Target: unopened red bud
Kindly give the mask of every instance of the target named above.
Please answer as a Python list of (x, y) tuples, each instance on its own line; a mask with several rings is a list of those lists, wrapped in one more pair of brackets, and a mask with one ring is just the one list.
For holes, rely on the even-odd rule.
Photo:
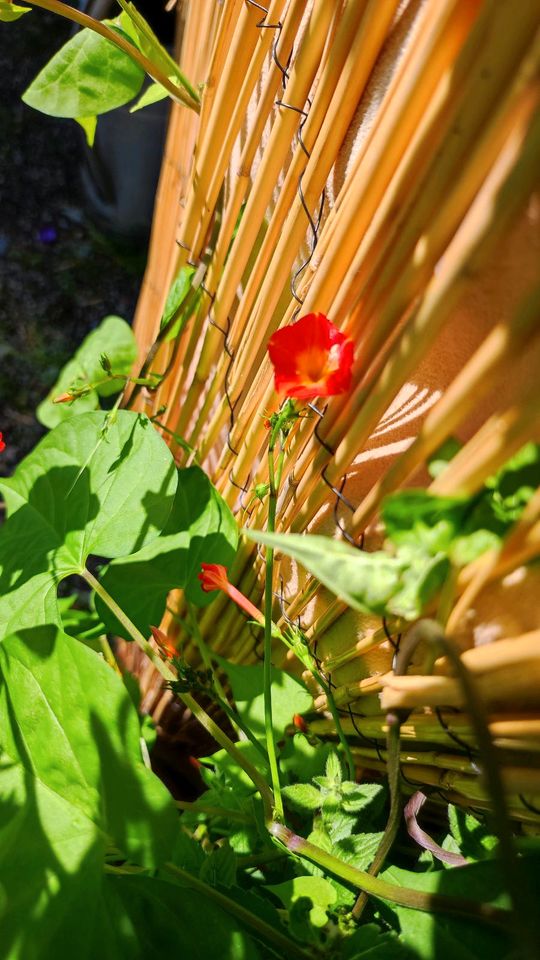
[(296, 728), (299, 732), (307, 733), (308, 728), (306, 723), (303, 717), (296, 713), (293, 717), (293, 723)]
[(53, 399), (52, 402), (56, 404), (69, 402), (73, 400), (73, 395), (66, 392)]
[(165, 633), (155, 626), (151, 626), (150, 628), (154, 639), (160, 650), (169, 660), (175, 657), (177, 652), (175, 647), (171, 641)]

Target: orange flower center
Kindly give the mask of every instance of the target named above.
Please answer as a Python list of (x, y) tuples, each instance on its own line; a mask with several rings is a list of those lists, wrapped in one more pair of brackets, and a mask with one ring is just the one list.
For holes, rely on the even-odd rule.
[(307, 383), (317, 384), (324, 380), (339, 369), (339, 344), (334, 344), (329, 351), (323, 348), (317, 347), (313, 347), (299, 354), (297, 362), (297, 372), (302, 382)]

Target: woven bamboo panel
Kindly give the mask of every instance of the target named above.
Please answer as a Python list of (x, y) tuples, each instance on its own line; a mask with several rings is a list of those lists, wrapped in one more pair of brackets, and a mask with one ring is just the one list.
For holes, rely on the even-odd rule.
[[(184, 264), (194, 264), (201, 303), (177, 340), (160, 345), (153, 366), (170, 372), (158, 392), (142, 392), (137, 402), (149, 415), (163, 409), (159, 421), (196, 447), (202, 464), (243, 525), (264, 529), (266, 506), (251, 499), (254, 485), (266, 481), (266, 433), (263, 415), (278, 408), (265, 346), (274, 330), (309, 312), (324, 312), (356, 342), (353, 390), (317, 406), (295, 431), (278, 509), (279, 529), (342, 536), (367, 550), (379, 546), (378, 510), (383, 497), (404, 485), (427, 485), (438, 494), (471, 494), (529, 439), (539, 440), (540, 202), (536, 193), (540, 177), (540, 0), (516, 4), (503, 0), (270, 0), (267, 6), (247, 0), (182, 0), (180, 62), (191, 81), (204, 84), (201, 116), (173, 105), (157, 201), (149, 262), (134, 326), (143, 358), (157, 335), (169, 286)], [(359, 765), (376, 771), (384, 760), (384, 711), (392, 705), (415, 708), (404, 730), (403, 769), (410, 780), (440, 788), (456, 802), (486, 805), (465, 706), (443, 660), (433, 676), (394, 677), (390, 666), (401, 625), (352, 614), (290, 562), (277, 564), (275, 620), (298, 617), (329, 678), (351, 734)], [(523, 565), (540, 552), (540, 496), (536, 496), (500, 555), (488, 554), (461, 572), (447, 629), (477, 675), (503, 762), (513, 816), (535, 822), (540, 804), (540, 662), (537, 569)], [(235, 661), (253, 662), (258, 640), (240, 613), (223, 595), (200, 615), (201, 634), (213, 649)], [(263, 595), (263, 564), (252, 544), (243, 543), (229, 577), (258, 605)], [(141, 676), (146, 706), (173, 740), (177, 730), (176, 711), (149, 666)], [(425, 461), (449, 435), (459, 437), (465, 446), (444, 474), (431, 483)], [(313, 690), (321, 718), (312, 725), (313, 734), (333, 736), (324, 696)], [(197, 657), (188, 637), (178, 637), (186, 656)], [(175, 620), (167, 613), (162, 626), (174, 636)], [(190, 459), (172, 442), (179, 465)], [(170, 602), (182, 614), (182, 596)]]

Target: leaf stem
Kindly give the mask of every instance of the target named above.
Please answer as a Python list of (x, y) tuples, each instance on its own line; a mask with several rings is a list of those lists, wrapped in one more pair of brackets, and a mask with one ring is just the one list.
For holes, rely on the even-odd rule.
[[(271, 689), (272, 677), (272, 613), (273, 591), (273, 561), (274, 553), (273, 548), (267, 546), (265, 554), (266, 567), (265, 578), (264, 627), (264, 662), (263, 667), (264, 713), (267, 751), (269, 760), (275, 807), (275, 815), (279, 821), (284, 821), (284, 811), (281, 791), (272, 713), (272, 693)], [(276, 472), (274, 457), (274, 447), (271, 442), (268, 451), (269, 485), (268, 519), (267, 528), (270, 533), (275, 532), (275, 525), (277, 505), (277, 498), (283, 465), (284, 451), (280, 453)]]
[[(238, 765), (245, 771), (261, 794), (267, 817), (273, 806), (273, 799), (271, 791), (263, 776), (257, 769), (242, 753), (202, 707), (195, 700), (190, 694), (180, 693), (179, 697), (200, 723), (222, 748), (226, 750)], [(97, 579), (84, 567), (79, 573), (106, 605), (123, 626), (139, 647), (148, 657), (156, 669), (167, 682), (177, 680), (175, 673), (167, 663), (161, 659), (158, 653)]]
[(462, 916), (506, 926), (507, 928), (512, 916), (510, 912), (487, 903), (482, 903), (459, 898), (428, 893), (392, 884), (342, 861), (333, 855), (295, 834), (281, 823), (273, 823), (270, 828), (270, 833), (286, 847), (290, 853), (309, 860), (353, 886), (378, 899), (386, 900), (408, 908), (429, 912), (433, 911)]
[(236, 917), (240, 921), (253, 929), (265, 940), (277, 947), (283, 957), (298, 958), (298, 960), (312, 960), (312, 953), (305, 950), (274, 927), (242, 906), (237, 902), (180, 867), (172, 863), (168, 862), (163, 865), (166, 871), (180, 879), (192, 890), (198, 891), (206, 897), (212, 900), (229, 914)]
[(100, 21), (59, 0), (25, 0), (29, 5), (38, 7), (57, 14), (80, 25), (81, 27), (90, 29), (115, 45), (134, 60), (150, 77), (163, 86), (174, 100), (198, 113), (200, 112), (200, 102), (193, 97), (193, 88), (186, 82), (191, 93), (172, 83), (168, 76), (162, 72), (158, 66), (150, 60), (132, 43)]

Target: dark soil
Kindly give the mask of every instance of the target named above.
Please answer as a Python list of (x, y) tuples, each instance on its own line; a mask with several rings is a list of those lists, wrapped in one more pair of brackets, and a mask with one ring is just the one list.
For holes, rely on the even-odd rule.
[(54, 382), (61, 366), (67, 361), (87, 333), (107, 314), (115, 313), (130, 321), (133, 315), (145, 260), (145, 250), (104, 236), (90, 222), (80, 184), (80, 169), (83, 150), (81, 135), (75, 122), (47, 117), (24, 105), (19, 97), (44, 64), (71, 34), (71, 24), (36, 9), (13, 24), (0, 23), (0, 429), (7, 445), (0, 457), (0, 475), (10, 474), (19, 460), (34, 446), (44, 431), (34, 417), (34, 410)]

